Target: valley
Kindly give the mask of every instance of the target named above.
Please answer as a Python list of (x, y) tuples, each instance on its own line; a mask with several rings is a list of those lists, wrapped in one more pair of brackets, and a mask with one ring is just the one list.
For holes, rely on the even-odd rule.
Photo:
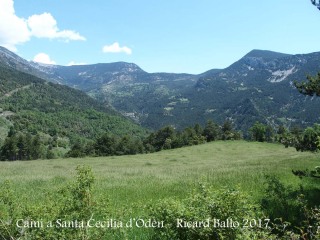
[(169, 125), (181, 130), (188, 126), (198, 123), (204, 125), (207, 120), (212, 119), (220, 125), (227, 119), (231, 120), (237, 129), (243, 131), (244, 135), (256, 120), (276, 128), (280, 125), (305, 127), (311, 125), (319, 120), (316, 110), (320, 100), (300, 95), (293, 86), (293, 81), (304, 81), (307, 75), (315, 75), (320, 67), (320, 53), (316, 53), (292, 55), (260, 50), (253, 50), (238, 61), (224, 69), (213, 69), (199, 75), (167, 73), (147, 73), (135, 64), (122, 62), (74, 66), (68, 66), (46, 65), (29, 62), (10, 52), (1, 48), (0, 61), (4, 65), (12, 67), (17, 70), (26, 71), (50, 81), (72, 87), (83, 91), (103, 104), (113, 108), (125, 116), (129, 117), (142, 126), (154, 130)]
[(0, 0), (0, 240), (242, 240), (320, 240), (320, 67), (319, 32), (315, 26), (319, 19), (320, 0), (302, 1), (234, 1), (102, 1)]
[[(74, 66), (45, 65), (27, 61), (1, 47), (0, 52), (0, 167), (0, 239), (55, 239), (60, 238), (85, 239), (206, 239), (213, 234), (232, 239), (274, 239), (287, 235), (298, 237), (304, 235), (303, 231), (308, 231), (309, 236), (318, 236), (317, 227), (319, 223), (316, 206), (320, 195), (318, 180), (319, 140), (320, 133), (318, 109), (320, 99), (300, 94), (294, 85), (296, 81), (304, 80), (306, 75), (314, 75), (319, 68), (320, 53), (289, 55), (269, 51), (253, 50), (238, 61), (224, 69), (213, 69), (199, 75), (168, 73), (147, 73), (135, 64), (122, 62)], [(270, 227), (230, 228), (192, 228), (175, 226), (176, 222), (196, 223), (205, 219), (208, 226), (216, 219), (229, 223), (229, 218), (239, 222), (250, 220), (270, 223)], [(137, 227), (124, 228), (122, 224), (135, 222)], [(85, 222), (96, 222), (94, 226), (86, 226)], [(59, 223), (57, 227), (51, 227), (53, 222)], [(286, 229), (287, 222), (293, 224)]]

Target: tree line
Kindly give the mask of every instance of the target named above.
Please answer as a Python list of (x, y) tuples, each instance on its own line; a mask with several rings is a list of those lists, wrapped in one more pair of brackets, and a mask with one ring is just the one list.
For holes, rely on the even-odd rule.
[(171, 126), (166, 126), (150, 134), (145, 138), (143, 139), (128, 135), (121, 137), (108, 133), (106, 133), (94, 141), (94, 142), (83, 145), (78, 143), (72, 146), (71, 150), (67, 153), (67, 157), (101, 156), (124, 155), (129, 155), (141, 153), (149, 153), (169, 149), (173, 149), (188, 146), (196, 145), (217, 140), (237, 140), (241, 139), (241, 133), (233, 129), (231, 121), (225, 121), (221, 127), (210, 119), (203, 129), (202, 125), (196, 124), (192, 127), (185, 128), (183, 131), (178, 131)]
[(308, 127), (304, 129), (298, 126), (294, 126), (290, 128), (287, 128), (281, 124), (276, 131), (271, 126), (258, 122), (256, 122), (249, 130), (251, 140), (255, 141), (264, 142), (276, 142), (281, 143), (287, 147), (295, 147), (297, 151), (310, 151), (314, 152), (320, 150), (320, 124), (315, 124), (311, 127)]
[[(84, 141), (80, 139), (70, 147), (70, 142), (58, 136), (57, 132), (52, 132), (50, 136), (45, 136), (38, 133), (35, 134), (22, 132), (11, 127), (9, 132), (0, 149), (0, 160), (8, 160), (12, 161), (17, 160), (48, 159), (59, 157), (74, 157), (97, 156), (131, 155), (136, 154), (157, 152), (162, 150), (180, 148), (186, 146), (197, 145), (218, 140), (238, 140), (243, 139), (242, 133), (234, 129), (231, 121), (227, 120), (220, 126), (212, 120), (208, 120), (204, 128), (200, 124), (196, 124), (181, 131), (176, 130), (171, 126), (166, 126), (150, 134), (144, 138), (131, 135), (126, 135), (122, 136), (107, 132), (94, 140), (90, 141)], [(253, 141), (264, 142), (280, 143), (288, 147), (294, 147), (299, 151), (317, 151), (320, 147), (320, 125), (315, 123), (313, 127), (307, 127), (305, 130), (297, 126), (290, 128), (281, 125), (276, 129), (267, 124), (256, 122), (249, 130), (249, 140)], [(63, 149), (64, 153), (57, 156), (56, 152), (58, 148)]]
[[(210, 119), (204, 127), (196, 123), (193, 127), (186, 128), (182, 131), (178, 131), (171, 126), (164, 127), (154, 132), (143, 138), (132, 135), (128, 135), (121, 136), (108, 132), (104, 134), (92, 141), (82, 141), (80, 138), (63, 157), (107, 156), (120, 155), (130, 155), (142, 153), (149, 153), (169, 149), (179, 148), (185, 146), (189, 146), (201, 144), (217, 140), (238, 140), (242, 138), (242, 134), (234, 129), (231, 121), (225, 121), (221, 126)], [(62, 140), (57, 134), (57, 132), (52, 132), (50, 136), (45, 136), (38, 133), (34, 134), (16, 131), (12, 126), (0, 149), (0, 159), (13, 161), (15, 160), (48, 159), (56, 157), (54, 150), (60, 147), (66, 149), (70, 143)]]

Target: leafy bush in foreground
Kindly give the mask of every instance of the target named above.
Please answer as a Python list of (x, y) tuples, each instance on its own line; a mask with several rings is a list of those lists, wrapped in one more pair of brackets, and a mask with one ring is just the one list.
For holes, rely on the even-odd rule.
[(261, 202), (261, 205), (263, 209), (273, 221), (272, 225), (272, 232), (282, 239), (319, 239), (320, 235), (320, 212), (318, 208), (311, 208), (305, 196), (305, 191), (301, 188), (295, 191), (291, 186), (286, 186), (273, 176), (266, 176), (266, 187), (264, 196)]
[(94, 178), (90, 168), (85, 166), (79, 166), (75, 169), (77, 170), (76, 180), (68, 186), (54, 193), (45, 193), (47, 200), (44, 202), (35, 204), (30, 206), (23, 204), (24, 200), (18, 197), (11, 188), (9, 182), (6, 182), (0, 186), (0, 239), (6, 240), (9, 239), (19, 239), (23, 240), (32, 239), (50, 239), (54, 240), (59, 239), (102, 239), (105, 235), (107, 229), (90, 228), (86, 223), (96, 215), (100, 214), (107, 213), (106, 204), (94, 202), (92, 194), (92, 190)]
[(265, 218), (259, 210), (258, 206), (251, 203), (247, 197), (237, 190), (224, 189), (220, 190), (213, 190), (202, 185), (186, 199), (182, 201), (172, 200), (166, 200), (151, 208), (152, 218), (156, 220), (162, 219), (165, 223), (164, 227), (155, 229), (154, 239), (175, 239), (179, 240), (214, 239), (261, 239), (265, 238), (272, 239), (269, 235), (269, 219)]
[[(165, 199), (160, 203), (153, 205), (146, 214), (149, 214), (150, 222), (163, 222), (162, 226), (142, 229), (138, 232), (125, 228), (101, 227), (91, 227), (86, 223), (90, 222), (95, 223), (95, 219), (107, 222), (110, 215), (107, 204), (103, 201), (98, 202), (92, 192), (94, 177), (90, 168), (85, 166), (77, 166), (76, 180), (57, 191), (44, 192), (44, 202), (35, 202), (27, 206), (25, 197), (14, 192), (9, 182), (0, 182), (0, 239), (6, 240), (11, 239), (29, 240), (56, 239), (128, 239), (128, 234), (132, 234), (137, 239), (145, 239), (164, 240), (168, 239), (183, 240), (202, 240), (239, 239), (243, 240), (260, 239), (283, 239), (288, 240), (299, 239), (320, 239), (320, 212), (318, 208), (310, 208), (299, 192), (295, 192), (290, 188), (283, 185), (276, 178), (268, 178), (265, 198), (263, 202), (264, 211), (271, 217), (276, 219), (269, 220), (261, 210), (260, 206), (252, 202), (248, 196), (235, 189), (211, 189), (202, 184), (196, 189), (184, 200), (175, 200)], [(36, 224), (37, 226), (31, 228), (30, 224)], [(121, 211), (119, 217), (124, 216)]]

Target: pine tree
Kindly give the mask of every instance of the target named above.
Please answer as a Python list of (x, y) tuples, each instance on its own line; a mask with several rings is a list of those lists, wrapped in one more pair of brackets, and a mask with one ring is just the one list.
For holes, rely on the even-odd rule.
[(18, 160), (27, 160), (27, 154), (28, 150), (26, 138), (24, 134), (20, 133), (17, 138), (18, 157)]
[[(298, 142), (297, 149), (297, 150), (301, 150), (303, 151), (305, 149), (309, 150), (314, 151), (318, 150), (320, 147), (320, 126), (315, 124), (314, 128), (308, 128), (304, 131), (303, 138), (302, 140)], [(305, 82), (299, 83), (295, 81), (294, 84), (300, 93), (311, 96), (320, 96), (320, 72), (318, 72), (316, 76), (313, 77), (309, 75), (307, 77), (307, 81)], [(320, 168), (316, 166), (315, 170), (311, 171), (303, 171), (299, 170), (295, 171), (291, 171), (296, 175), (300, 176), (309, 176), (317, 178), (320, 178)]]
[(220, 132), (219, 126), (211, 120), (208, 120), (205, 127), (203, 131), (203, 135), (205, 136), (207, 141), (209, 142), (217, 140), (219, 138)]
[(251, 139), (255, 141), (262, 142), (264, 142), (266, 139), (266, 133), (267, 127), (263, 124), (259, 122), (256, 122), (249, 130), (251, 134)]
[(33, 137), (31, 142), (32, 142), (30, 149), (30, 155), (31, 159), (38, 159), (42, 157), (43, 156), (42, 147), (40, 136), (38, 133), (37, 135)]
[(118, 140), (117, 140), (115, 136), (108, 134), (110, 133), (105, 133), (102, 137), (98, 138), (95, 145), (95, 152), (100, 156), (111, 156), (116, 154), (116, 148)]
[(0, 160), (8, 160), (13, 161), (18, 159), (18, 155), (17, 140), (14, 134), (13, 136), (9, 137), (6, 138), (4, 143), (1, 149), (1, 153), (2, 159)]
[(309, 75), (307, 77), (307, 82), (303, 82), (299, 83), (296, 81), (294, 83), (295, 87), (299, 90), (299, 92), (305, 95), (314, 96), (314, 95), (319, 96), (320, 96), (320, 72), (317, 72), (319, 73), (315, 76), (314, 77)]

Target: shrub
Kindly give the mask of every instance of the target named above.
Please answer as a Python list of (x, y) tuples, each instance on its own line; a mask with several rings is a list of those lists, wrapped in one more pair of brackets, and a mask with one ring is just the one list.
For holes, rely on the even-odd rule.
[[(69, 185), (61, 189), (57, 192), (45, 193), (46, 201), (32, 205), (23, 204), (23, 199), (14, 196), (17, 196), (11, 188), (8, 182), (2, 185), (0, 191), (0, 239), (19, 239), (23, 240), (32, 239), (46, 239), (50, 240), (61, 239), (101, 239), (108, 234), (112, 234), (113, 230), (100, 228), (90, 228), (86, 223), (96, 215), (103, 217), (107, 213), (107, 206), (105, 202), (95, 202), (92, 195), (92, 189), (94, 182), (94, 177), (90, 168), (86, 166), (77, 166), (76, 180)], [(41, 226), (31, 227), (23, 226), (23, 221), (41, 222)], [(65, 224), (78, 225), (74, 222), (78, 222), (80, 227), (60, 227)], [(20, 226), (17, 226), (17, 221), (20, 221)], [(80, 226), (83, 221), (83, 227)]]
[[(165, 224), (163, 228), (156, 228), (153, 239), (181, 239), (185, 240), (208, 239), (258, 239), (269, 234), (267, 229), (268, 220), (263, 218), (258, 206), (250, 202), (247, 196), (235, 189), (230, 189), (212, 190), (201, 184), (187, 199), (181, 201), (175, 200), (166, 200), (158, 204), (151, 208), (151, 217), (156, 221), (163, 220)], [(247, 226), (250, 220), (251, 225)]]
[(0, 238), (3, 239), (12, 239), (11, 236), (16, 236), (20, 235), (20, 234), (15, 227), (14, 223), (15, 223), (18, 218), (19, 207), (16, 203), (17, 199), (15, 198), (14, 193), (11, 188), (9, 181), (4, 181), (6, 182), (1, 183), (0, 188)]
[(295, 191), (292, 187), (283, 185), (275, 176), (266, 176), (266, 187), (264, 196), (261, 202), (262, 208), (269, 216), (272, 222), (270, 225), (272, 229), (272, 232), (282, 239), (319, 239), (320, 235), (320, 212), (318, 208), (310, 208), (304, 194), (304, 190), (301, 188)]

